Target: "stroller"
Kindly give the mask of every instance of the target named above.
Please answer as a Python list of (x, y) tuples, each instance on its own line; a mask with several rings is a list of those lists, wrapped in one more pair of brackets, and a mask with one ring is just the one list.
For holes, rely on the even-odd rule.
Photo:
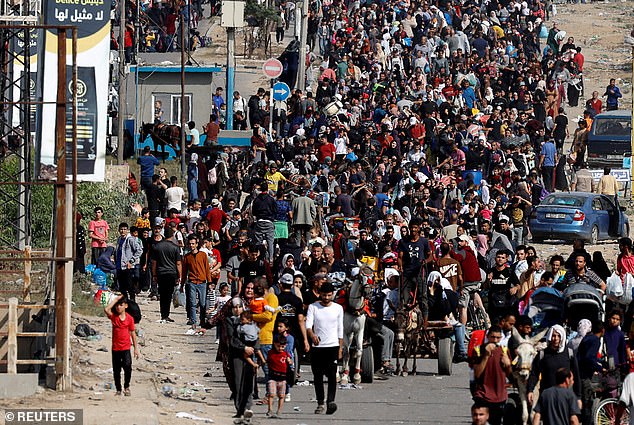
[(533, 322), (535, 330), (541, 330), (563, 322), (564, 302), (564, 297), (561, 292), (554, 288), (550, 287), (543, 287), (535, 290), (531, 296), (526, 314)]
[(599, 291), (592, 286), (580, 283), (578, 284), (573, 284), (564, 291), (564, 315), (569, 329), (576, 329), (581, 319), (587, 319), (592, 322), (604, 320), (604, 308), (603, 299)]

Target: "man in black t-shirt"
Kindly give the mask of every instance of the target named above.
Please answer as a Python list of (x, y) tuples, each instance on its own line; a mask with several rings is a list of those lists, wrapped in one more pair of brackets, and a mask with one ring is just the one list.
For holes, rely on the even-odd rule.
[(156, 217), (161, 217), (161, 203), (164, 197), (165, 190), (160, 187), (160, 179), (159, 175), (154, 174), (152, 178), (152, 184), (146, 188), (146, 194), (148, 206), (148, 209), (150, 213), (150, 223), (154, 225)]
[(495, 260), (495, 266), (488, 272), (489, 294), (488, 310), (489, 316), (493, 322), (497, 322), (499, 318), (506, 314), (511, 306), (512, 300), (509, 291), (513, 285), (512, 274), (511, 268), (507, 266), (508, 258), (508, 254), (505, 250), (501, 250), (496, 253)]
[(154, 245), (151, 251), (152, 267), (152, 280), (157, 285), (160, 298), (160, 302), (161, 320), (167, 322), (175, 321), (169, 317), (173, 291), (176, 285), (180, 284), (182, 273), (182, 259), (180, 249), (172, 240), (175, 231), (170, 228), (166, 228), (165, 231), (164, 239)]
[(247, 257), (240, 265), (238, 272), (239, 283), (238, 286), (238, 293), (241, 293), (245, 283), (252, 282), (257, 277), (261, 276), (266, 277), (268, 276), (267, 269), (264, 263), (264, 261), (259, 259), (260, 252), (258, 245), (253, 244), (249, 244), (248, 249)]
[(279, 280), (281, 291), (277, 296), (280, 310), (276, 317), (276, 326), (277, 328), (277, 321), (284, 317), (288, 322), (289, 326), (289, 331), (295, 339), (295, 344), (299, 351), (307, 352), (309, 348), (308, 340), (306, 336), (305, 319), (302, 300), (296, 295), (292, 291), (294, 279), (292, 275), (288, 274), (283, 274)]
[(409, 224), (410, 236), (400, 240), (397, 248), (398, 254), (398, 264), (403, 276), (403, 285), (402, 298), (404, 306), (410, 305), (412, 296), (416, 298), (424, 318), (427, 319), (428, 308), (427, 303), (427, 288), (423, 283), (425, 279), (423, 275), (426, 269), (426, 265), (432, 261), (431, 249), (428, 240), (420, 236), (420, 221), (414, 218)]

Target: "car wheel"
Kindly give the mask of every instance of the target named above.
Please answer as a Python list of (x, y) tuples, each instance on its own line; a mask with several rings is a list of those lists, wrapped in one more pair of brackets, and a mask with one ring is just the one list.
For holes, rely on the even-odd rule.
[(599, 231), (597, 226), (595, 224), (592, 228), (590, 236), (590, 244), (597, 244), (597, 243), (599, 239)]
[(544, 238), (542, 237), (533, 236), (531, 241), (533, 242), (531, 243), (540, 243), (538, 244), (544, 243)]

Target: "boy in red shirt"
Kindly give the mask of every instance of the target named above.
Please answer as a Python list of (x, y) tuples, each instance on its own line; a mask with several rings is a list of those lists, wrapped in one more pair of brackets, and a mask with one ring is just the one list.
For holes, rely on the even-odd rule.
[(112, 300), (104, 310), (107, 316), (111, 321), (113, 326), (112, 341), (112, 355), (113, 369), (116, 391), (116, 395), (120, 396), (122, 393), (121, 378), (121, 368), (124, 372), (124, 386), (123, 395), (130, 396), (130, 384), (132, 369), (132, 362), (130, 350), (132, 344), (134, 347), (134, 355), (135, 359), (139, 359), (139, 353), (135, 329), (134, 318), (125, 312), (128, 306), (127, 300), (123, 295), (119, 295)]
[[(268, 391), (268, 411), (265, 415), (270, 418), (280, 418), (283, 405), (285, 400), (287, 368), (293, 363), (292, 358), (285, 350), (287, 342), (287, 338), (283, 335), (277, 334), (274, 339), (273, 347), (268, 353), (267, 358), (267, 362), (269, 370)], [(277, 412), (273, 414), (273, 401), (276, 394), (278, 398), (278, 403)]]

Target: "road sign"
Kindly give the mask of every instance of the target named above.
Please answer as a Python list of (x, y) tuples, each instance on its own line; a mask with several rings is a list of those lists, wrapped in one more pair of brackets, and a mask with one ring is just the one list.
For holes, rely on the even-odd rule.
[(263, 68), (264, 73), (267, 77), (272, 79), (277, 78), (282, 74), (283, 70), (283, 66), (281, 62), (275, 58), (271, 58), (264, 63)]
[(274, 84), (273, 89), (273, 99), (276, 101), (285, 101), (290, 95), (290, 89), (288, 85), (286, 83), (282, 82), (278, 82)]

